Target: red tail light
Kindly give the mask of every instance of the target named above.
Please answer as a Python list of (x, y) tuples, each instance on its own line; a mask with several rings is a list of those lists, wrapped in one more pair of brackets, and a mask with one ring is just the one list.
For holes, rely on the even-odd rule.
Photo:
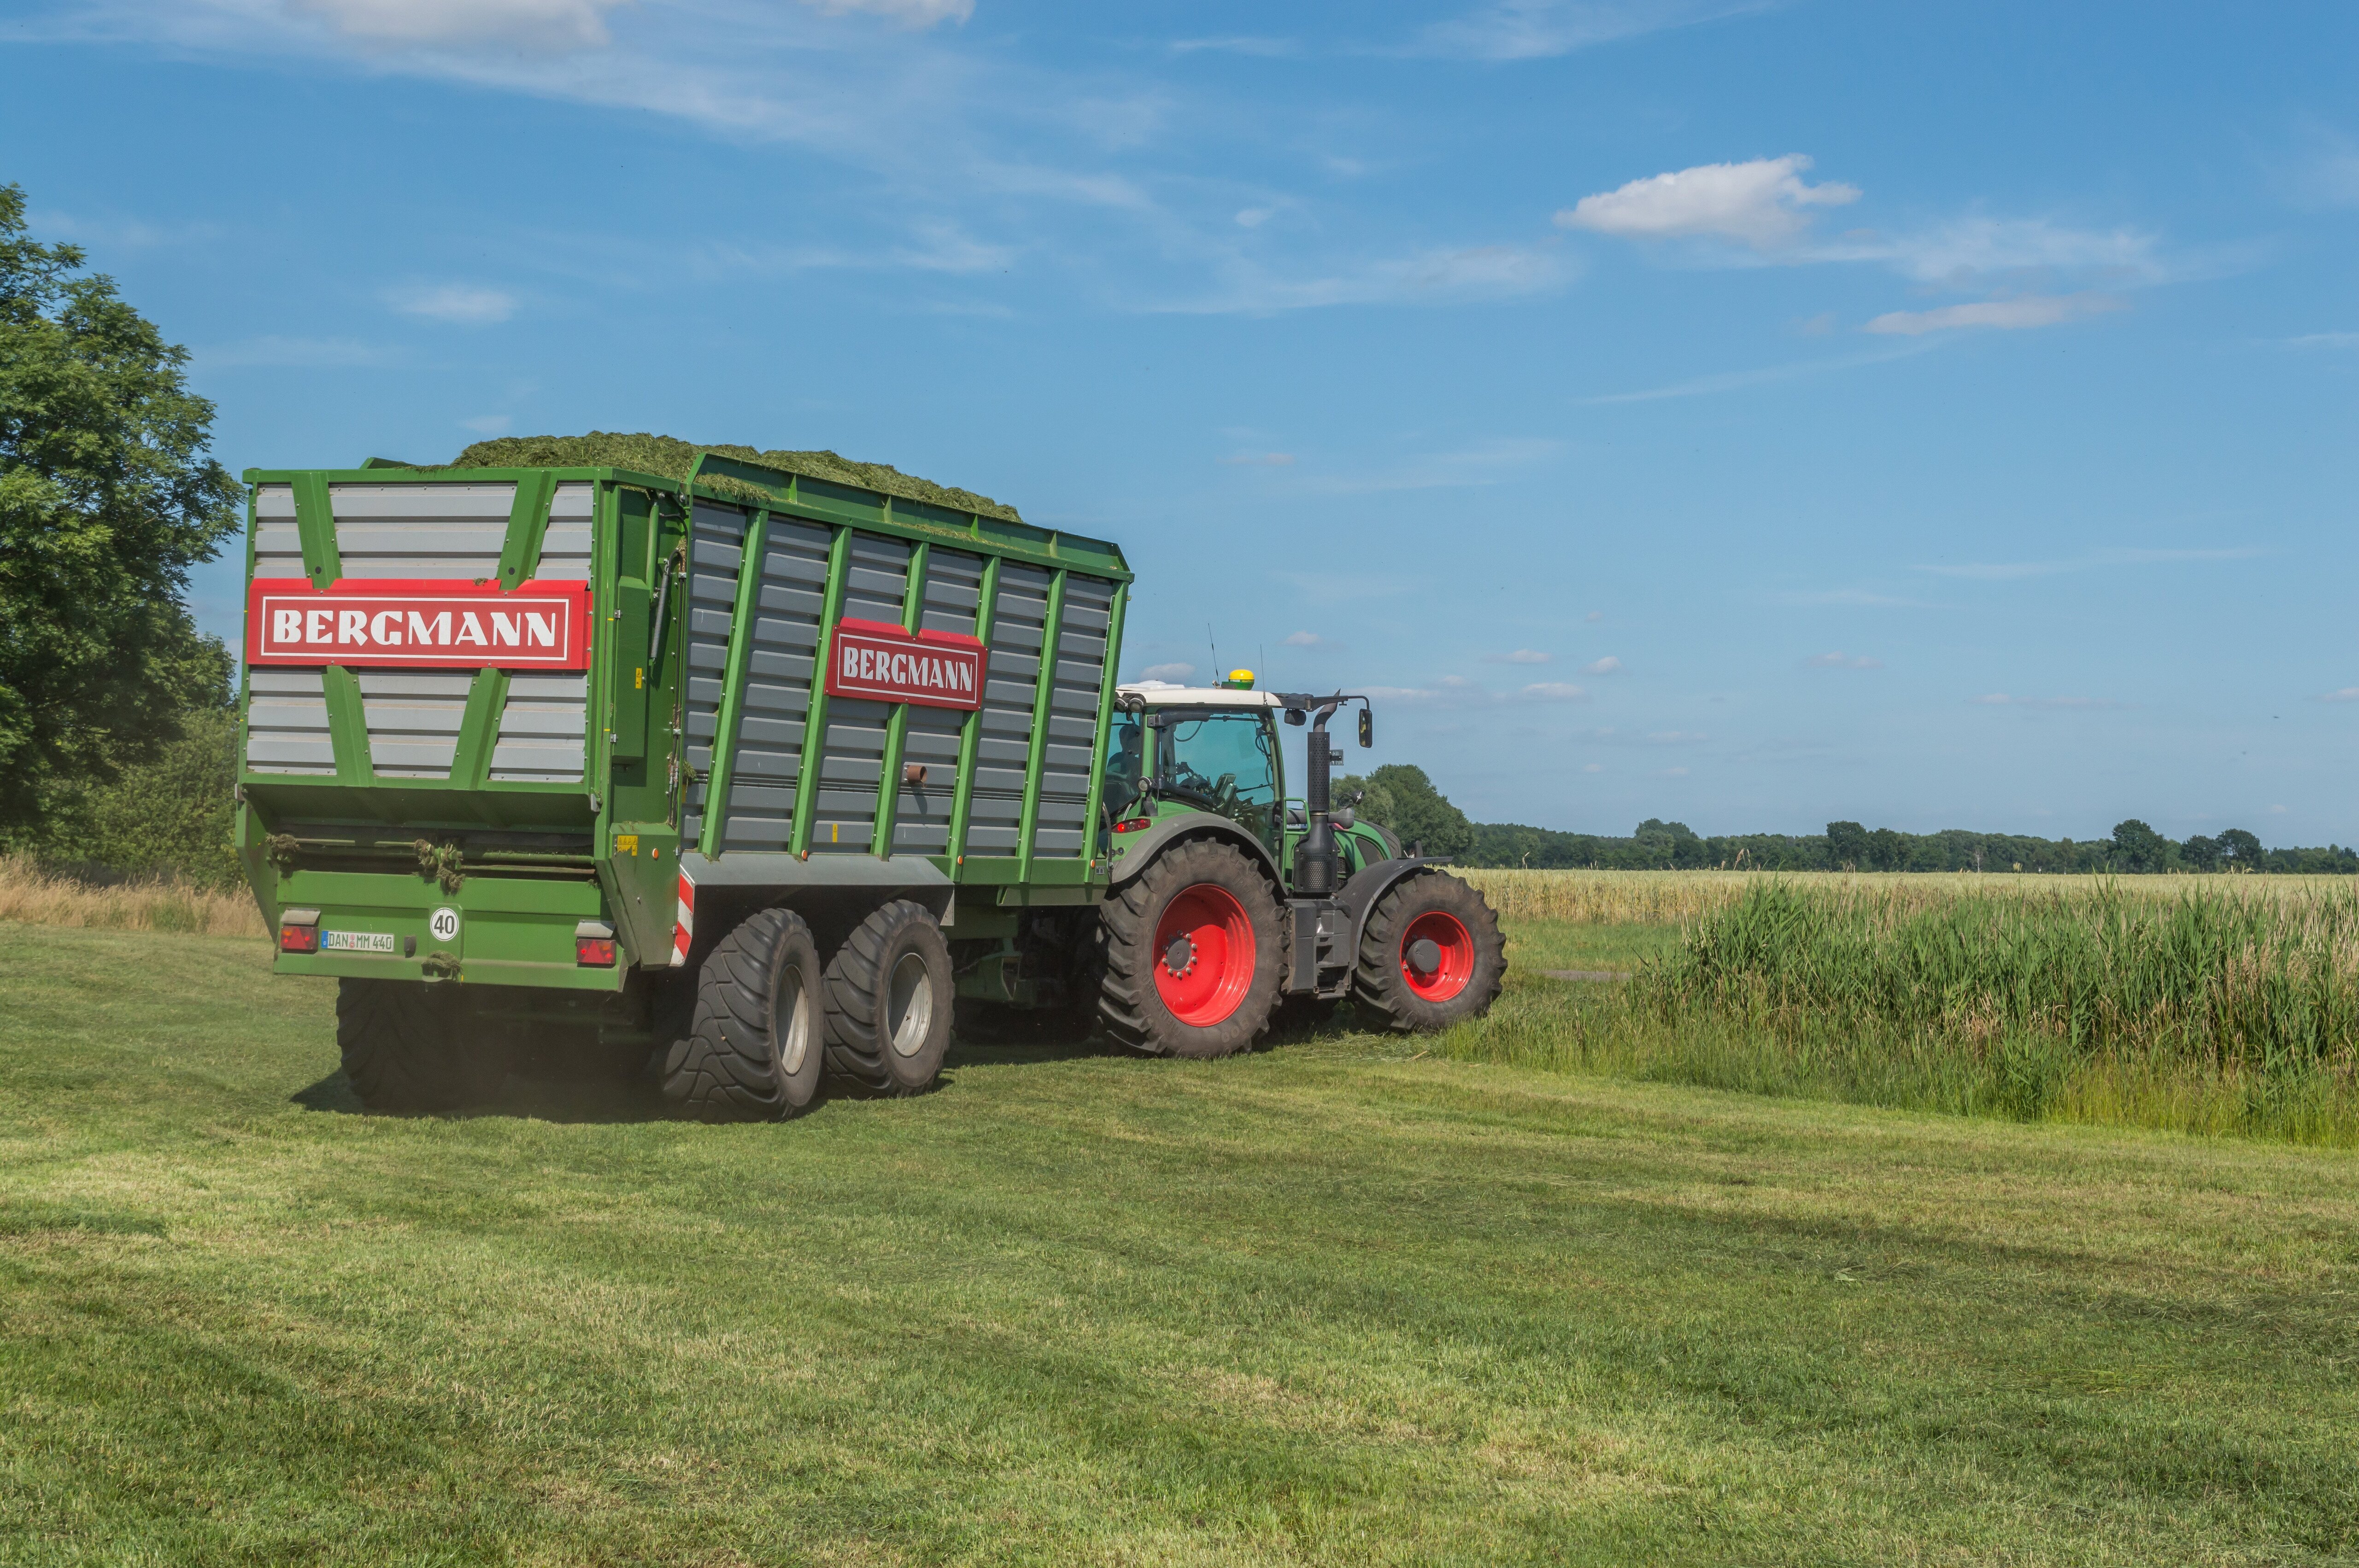
[(1154, 822), (1151, 818), (1139, 817), (1124, 820), (1116, 823), (1113, 830), (1118, 833), (1126, 833), (1144, 829), (1154, 826)]
[(316, 910), (289, 909), (283, 912), (279, 933), (279, 946), (282, 952), (300, 954), (317, 954), (321, 946), (320, 912)]
[(583, 921), (577, 924), (576, 935), (577, 966), (613, 968), (617, 962), (614, 927), (603, 921)]

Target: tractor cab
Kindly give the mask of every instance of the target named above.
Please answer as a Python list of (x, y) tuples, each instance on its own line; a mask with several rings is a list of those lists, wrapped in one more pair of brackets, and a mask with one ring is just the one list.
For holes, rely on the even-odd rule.
[[(1239, 669), (1220, 686), (1187, 687), (1147, 681), (1118, 687), (1105, 774), (1103, 828), (1112, 836), (1137, 833), (1188, 812), (1208, 812), (1234, 822), (1263, 847), (1291, 883), (1295, 880), (1297, 852), (1311, 826), (1302, 797), (1289, 800), (1277, 721), (1302, 723), (1303, 699), (1253, 688), (1253, 672)], [(1400, 856), (1400, 846), (1383, 827), (1355, 823), (1347, 803), (1332, 815), (1335, 885), (1366, 866)], [(1312, 730), (1312, 744), (1327, 745), (1323, 724)], [(1313, 763), (1312, 773), (1323, 784), (1327, 770)]]

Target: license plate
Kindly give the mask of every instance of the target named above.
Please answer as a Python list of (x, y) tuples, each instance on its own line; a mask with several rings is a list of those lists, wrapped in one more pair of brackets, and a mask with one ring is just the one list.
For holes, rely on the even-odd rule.
[(396, 938), (393, 934), (342, 931), (328, 931), (323, 933), (321, 942), (323, 950), (384, 953), (392, 954), (396, 949)]

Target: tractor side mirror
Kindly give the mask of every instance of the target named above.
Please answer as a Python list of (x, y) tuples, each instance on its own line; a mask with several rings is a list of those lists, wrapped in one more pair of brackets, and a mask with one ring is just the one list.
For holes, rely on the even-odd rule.
[(1372, 710), (1364, 704), (1358, 714), (1357, 737), (1359, 746), (1364, 749), (1373, 747), (1373, 726)]
[(1307, 721), (1304, 710), (1298, 708), (1287, 708), (1285, 712), (1285, 720), (1288, 725), (1298, 727), (1301, 726)]

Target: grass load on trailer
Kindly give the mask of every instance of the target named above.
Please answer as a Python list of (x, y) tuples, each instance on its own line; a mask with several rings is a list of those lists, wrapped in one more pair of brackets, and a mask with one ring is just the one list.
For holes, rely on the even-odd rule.
[[(1147, 1053), (1208, 1057), (1251, 1045), (1280, 1011), (1313, 1018), (1347, 998), (1397, 1028), (1436, 1028), (1489, 1005), (1505, 968), (1495, 921), (1477, 893), (1329, 800), (1330, 718), (1357, 702), (1361, 744), (1373, 734), (1364, 697), (1256, 692), (1247, 674), (1205, 689), (1116, 684), (1129, 568), (1115, 545), (1023, 523), (1011, 507), (835, 455), (691, 447), (656, 437), (598, 437), (480, 443), (451, 467), (252, 472), (238, 849), (288, 972), (338, 977), (340, 1042), (353, 1086), (373, 1107), (439, 1109), (520, 1065), (597, 1059), (633, 1067), (655, 1054), (667, 1094), (703, 1116), (790, 1116), (832, 1076), (886, 1092), (920, 1092), (935, 1080), (955, 1024), (968, 1037), (1042, 1038), (1095, 1028)], [(1288, 800), (1279, 720), (1310, 727), (1306, 797)]]

